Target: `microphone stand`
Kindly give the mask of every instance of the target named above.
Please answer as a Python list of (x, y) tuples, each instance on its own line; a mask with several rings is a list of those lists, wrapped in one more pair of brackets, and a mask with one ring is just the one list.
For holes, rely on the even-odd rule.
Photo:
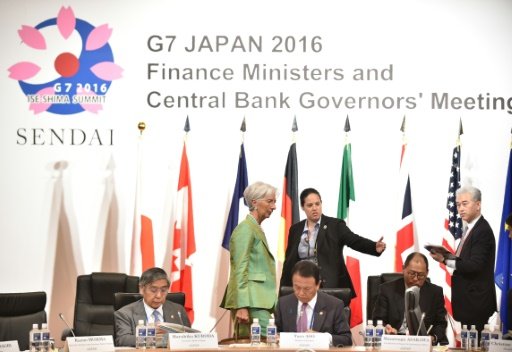
[(72, 329), (69, 323), (68, 325), (68, 323), (64, 317), (62, 313), (59, 313), (58, 315), (61, 320), (63, 321), (66, 326), (70, 331), (73, 336), (74, 337), (76, 338), (73, 328)]
[(181, 315), (181, 313), (182, 312), (178, 311), (178, 314), (181, 325), (181, 329), (183, 333), (185, 332), (184, 325)]

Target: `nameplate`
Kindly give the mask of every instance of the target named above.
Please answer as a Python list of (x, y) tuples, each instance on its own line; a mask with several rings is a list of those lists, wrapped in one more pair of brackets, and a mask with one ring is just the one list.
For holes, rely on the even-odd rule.
[(110, 334), (110, 336), (95, 336), (73, 337), (67, 337), (66, 341), (69, 352), (112, 352), (115, 350), (113, 342), (113, 338)]
[(14, 340), (10, 341), (6, 341), (0, 342), (0, 352), (17, 352), (21, 351), (19, 349), (18, 341)]
[(172, 333), (168, 334), (169, 337), (168, 342), (170, 350), (195, 349), (218, 349), (218, 341), (217, 332), (211, 333)]
[(281, 332), (279, 340), (279, 348), (291, 348), (295, 349), (298, 348), (321, 349), (329, 349), (331, 344), (332, 336), (328, 333), (301, 333), (285, 332)]
[(432, 346), (431, 341), (431, 336), (398, 335), (384, 334), (382, 337), (382, 341), (381, 350), (402, 351), (429, 352), (430, 352)]
[(493, 339), (489, 341), (489, 352), (511, 352), (512, 350), (512, 340), (499, 340)]

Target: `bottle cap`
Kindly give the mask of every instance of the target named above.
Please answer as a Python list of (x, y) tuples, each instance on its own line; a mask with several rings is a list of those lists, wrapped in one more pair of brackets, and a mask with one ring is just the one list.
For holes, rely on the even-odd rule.
[(138, 325), (143, 325), (144, 324), (144, 320), (138, 320)]
[(33, 329), (37, 329), (38, 328), (38, 324), (37, 323), (33, 323), (32, 326)]
[(253, 323), (258, 323), (259, 321), (259, 319), (257, 318), (253, 318)]
[(373, 323), (373, 321), (369, 319), (367, 322), (367, 325), (372, 325)]
[(269, 325), (274, 325), (275, 323), (275, 319), (270, 318), (269, 321)]
[(381, 320), (377, 320), (377, 324), (380, 325), (384, 324), (383, 323), (383, 321)]
[(42, 323), (41, 326), (42, 329), (46, 329), (48, 325), (46, 324), (48, 323)]

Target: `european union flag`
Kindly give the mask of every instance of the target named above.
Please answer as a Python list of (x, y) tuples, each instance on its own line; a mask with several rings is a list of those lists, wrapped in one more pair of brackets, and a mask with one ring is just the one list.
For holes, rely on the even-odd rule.
[(495, 275), (495, 280), (496, 284), (501, 290), (500, 318), (501, 318), (503, 325), (503, 334), (512, 328), (510, 320), (509, 322), (507, 313), (510, 308), (507, 301), (508, 291), (512, 289), (512, 281), (510, 276), (512, 273), (512, 268), (511, 245), (512, 240), (509, 236), (508, 230), (505, 227), (505, 221), (512, 212), (512, 148), (510, 151), (507, 174), (504, 201), (502, 214), (501, 227), (498, 244), (498, 248)]

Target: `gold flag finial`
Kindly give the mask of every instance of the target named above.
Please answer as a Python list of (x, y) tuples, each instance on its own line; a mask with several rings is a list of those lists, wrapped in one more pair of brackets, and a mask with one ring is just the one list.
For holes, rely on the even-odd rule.
[(145, 130), (146, 126), (145, 122), (139, 122), (138, 124), (138, 128), (140, 132), (141, 136), (144, 130)]

